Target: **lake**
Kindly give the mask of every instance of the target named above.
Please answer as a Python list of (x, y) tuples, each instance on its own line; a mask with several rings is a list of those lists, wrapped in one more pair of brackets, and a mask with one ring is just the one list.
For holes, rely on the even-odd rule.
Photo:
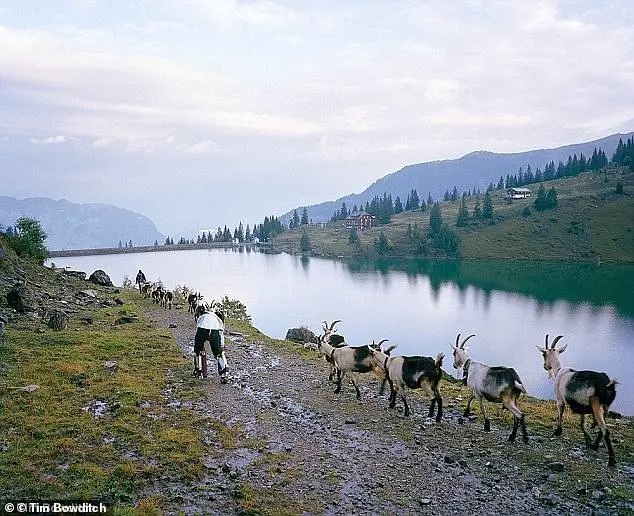
[(634, 398), (632, 376), (628, 364), (634, 363), (634, 299), (631, 293), (634, 282), (634, 266), (603, 264), (474, 261), (438, 262), (407, 260), (345, 261), (265, 253), (240, 249), (212, 249), (56, 258), (52, 260), (57, 267), (68, 267), (90, 273), (101, 268), (120, 286), (126, 274), (133, 282), (138, 269), (142, 269), (150, 281), (160, 280), (169, 288), (185, 285), (203, 293), (206, 300), (219, 299), (226, 294), (245, 303), (256, 327), (271, 337), (284, 338), (287, 328), (305, 326), (319, 334), (322, 321), (340, 319), (339, 331), (352, 346), (387, 339), (398, 346), (396, 354), (434, 356), (441, 351), (445, 353), (444, 370), (454, 375), (450, 347), (458, 334), (477, 334), (469, 341), (472, 358), (493, 365), (506, 365), (516, 368), (530, 395), (552, 400), (552, 387), (542, 366), (542, 358), (535, 346), (543, 346), (545, 334), (565, 336), (559, 343), (569, 345), (561, 359), (566, 367), (604, 371), (619, 382), (616, 400), (611, 409), (634, 416)]

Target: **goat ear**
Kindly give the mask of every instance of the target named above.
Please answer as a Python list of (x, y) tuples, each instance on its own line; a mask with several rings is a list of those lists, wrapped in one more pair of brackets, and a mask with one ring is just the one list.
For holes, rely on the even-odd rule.
[(561, 348), (558, 349), (558, 351), (560, 354), (564, 352), (566, 349), (568, 344), (564, 344)]
[(543, 347), (536, 346), (537, 349), (543, 354), (545, 354), (547, 350), (545, 349), (547, 348), (541, 348)]

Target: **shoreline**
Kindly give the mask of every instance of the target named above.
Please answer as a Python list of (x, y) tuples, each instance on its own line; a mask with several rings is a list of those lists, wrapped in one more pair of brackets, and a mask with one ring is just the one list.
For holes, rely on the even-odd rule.
[(195, 244), (182, 244), (150, 246), (146, 246), (115, 248), (97, 248), (77, 249), (59, 250), (49, 251), (48, 258), (83, 256), (90, 256), (150, 252), (173, 251), (207, 249), (218, 249), (225, 248), (238, 249), (242, 248), (255, 249), (269, 249), (270, 243), (243, 243), (239, 244), (227, 243), (197, 243)]

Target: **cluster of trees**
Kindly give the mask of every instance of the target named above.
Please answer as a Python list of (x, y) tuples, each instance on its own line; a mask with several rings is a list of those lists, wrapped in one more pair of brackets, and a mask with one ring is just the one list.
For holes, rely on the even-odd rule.
[[(245, 229), (242, 222), (231, 231), (228, 226), (218, 227), (215, 235), (210, 231), (199, 234), (196, 238), (188, 239), (182, 236), (176, 245), (182, 245), (206, 243), (229, 243), (235, 241), (239, 243), (252, 242), (256, 239), (260, 241), (266, 241), (284, 231), (285, 227), (280, 221), (278, 217), (272, 216), (266, 216), (261, 224), (253, 224), (253, 229), (247, 224)], [(169, 235), (165, 241), (164, 245), (174, 245), (174, 240)]]
[(538, 192), (533, 204), (537, 211), (541, 211), (557, 207), (558, 203), (557, 194), (555, 188), (551, 187), (547, 193), (543, 184), (541, 184), (538, 190)]
[[(451, 192), (448, 190), (445, 191), (443, 198), (444, 201), (448, 201), (455, 202), (458, 200), (459, 196), (458, 191), (456, 186), (454, 186)], [(469, 189), (468, 191), (463, 192), (462, 196), (470, 197), (473, 195), (480, 195), (480, 189), (476, 189), (474, 186), (473, 190)]]
[(45, 245), (45, 241), (47, 236), (43, 229), (39, 220), (27, 217), (20, 217), (16, 222), (14, 226), (8, 226), (4, 231), (0, 225), (0, 242), (4, 243), (9, 247), (14, 250), (18, 257), (30, 261), (40, 264), (44, 263), (48, 256), (48, 251)]
[(543, 172), (539, 167), (533, 172), (529, 164), (524, 172), (522, 166), (515, 175), (507, 174), (506, 178), (500, 176), (496, 187), (490, 182), (488, 190), (521, 187), (530, 184), (543, 182), (565, 177), (573, 177), (587, 171), (596, 171), (606, 166), (609, 162), (605, 152), (600, 148), (594, 148), (591, 158), (586, 158), (582, 152), (579, 157), (577, 154), (569, 155), (567, 162), (564, 164), (561, 160), (556, 167), (553, 160), (545, 166)]
[(365, 206), (362, 205), (359, 207), (355, 204), (351, 210), (348, 209), (344, 200), (341, 208), (335, 211), (330, 220), (332, 222), (339, 220), (343, 220), (350, 215), (362, 211), (374, 216), (378, 219), (381, 224), (386, 224), (390, 222), (392, 215), (407, 211), (426, 211), (427, 205), (431, 205), (432, 199), (431, 194), (428, 195), (427, 203), (420, 199), (416, 190), (412, 189), (408, 195), (404, 207), (399, 195), (394, 201), (391, 193), (384, 192), (383, 196), (375, 195), (371, 201), (366, 201)]
[(494, 206), (489, 192), (487, 191), (484, 197), (483, 205), (481, 206), (479, 197), (476, 198), (476, 203), (471, 214), (466, 204), (467, 195), (463, 194), (457, 218), (456, 225), (460, 227), (466, 226), (470, 220), (492, 220), (494, 213)]
[(627, 139), (625, 145), (622, 140), (623, 139), (619, 139), (619, 143), (616, 150), (613, 155), (612, 160), (613, 163), (619, 166), (630, 166), (630, 171), (634, 172), (634, 137), (632, 137)]
[[(298, 227), (301, 225), (308, 225), (309, 221), (307, 209), (308, 208), (304, 207), (302, 213), (301, 220), (298, 214), (296, 208), (294, 211), (293, 216), (289, 224), (289, 229), (293, 229)], [(344, 205), (345, 208), (345, 202)]]
[(443, 220), (440, 204), (437, 202), (431, 206), (430, 213), (429, 225), (426, 232), (419, 227), (415, 222), (414, 225), (408, 224), (406, 236), (412, 243), (415, 254), (422, 255), (427, 255), (430, 249), (435, 249), (450, 254), (456, 254), (458, 251), (458, 239), (457, 235)]

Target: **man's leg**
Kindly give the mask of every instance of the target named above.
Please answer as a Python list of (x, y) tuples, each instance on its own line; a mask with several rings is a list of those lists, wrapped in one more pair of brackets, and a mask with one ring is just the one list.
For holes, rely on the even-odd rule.
[(209, 330), (202, 328), (198, 328), (195, 335), (194, 344), (194, 376), (199, 377), (202, 375), (202, 371), (198, 366), (198, 359), (201, 352), (204, 348), (205, 341), (209, 338)]
[(212, 351), (218, 363), (218, 371), (222, 383), (226, 383), (228, 381), (227, 376), (228, 366), (226, 358), (224, 351), (224, 347), (222, 341), (222, 337), (219, 330), (211, 330), (209, 338), (211, 346)]

